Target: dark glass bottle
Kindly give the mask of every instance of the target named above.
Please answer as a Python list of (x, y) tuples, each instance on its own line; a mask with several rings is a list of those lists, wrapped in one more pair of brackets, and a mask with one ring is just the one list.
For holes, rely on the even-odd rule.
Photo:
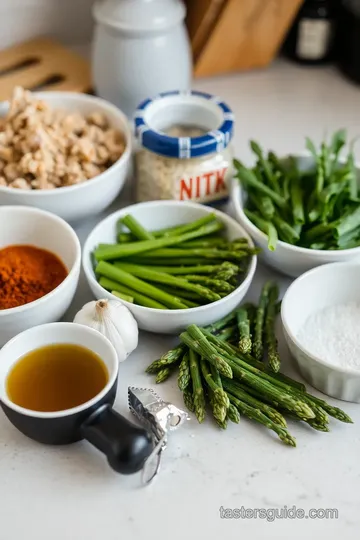
[(360, 83), (360, 0), (343, 0), (339, 12), (339, 18), (336, 42), (337, 56), (338, 64), (343, 73), (355, 82)]
[(319, 64), (324, 63), (332, 59), (335, 27), (335, 17), (334, 0), (306, 0), (301, 8), (287, 37), (284, 47), (285, 54), (291, 59), (304, 64)]

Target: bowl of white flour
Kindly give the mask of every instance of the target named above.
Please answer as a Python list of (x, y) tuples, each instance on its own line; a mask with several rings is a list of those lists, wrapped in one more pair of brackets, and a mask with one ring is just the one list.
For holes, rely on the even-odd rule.
[(360, 403), (360, 265), (355, 263), (332, 263), (310, 270), (294, 281), (287, 291), (282, 302), (281, 314), (286, 341), (303, 377), (313, 386), (328, 395), (342, 400)]

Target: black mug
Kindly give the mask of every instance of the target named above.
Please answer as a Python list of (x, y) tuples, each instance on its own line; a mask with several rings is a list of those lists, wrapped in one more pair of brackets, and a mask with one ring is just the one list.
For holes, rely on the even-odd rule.
[[(19, 334), (8, 342), (0, 351), (0, 403), (4, 412), (12, 424), (27, 437), (44, 444), (57, 445), (69, 444), (83, 439), (87, 440), (107, 456), (110, 466), (116, 471), (123, 474), (131, 474), (142, 469), (146, 460), (153, 450), (153, 439), (149, 432), (135, 425), (115, 411), (112, 407), (116, 396), (119, 365), (115, 349), (108, 339), (95, 330), (75, 323), (51, 323), (32, 328)], [(45, 346), (59, 343), (80, 345), (86, 347), (99, 355), (107, 368), (109, 377), (106, 385), (94, 398), (74, 408), (53, 412), (40, 412), (24, 408), (12, 402), (8, 395), (6, 385), (7, 376), (16, 362), (22, 357), (31, 351)]]

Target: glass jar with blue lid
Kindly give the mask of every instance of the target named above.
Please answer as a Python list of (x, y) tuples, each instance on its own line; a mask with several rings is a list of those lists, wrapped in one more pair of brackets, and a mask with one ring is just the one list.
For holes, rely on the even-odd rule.
[(233, 111), (219, 98), (206, 93), (195, 91), (183, 92), (175, 91), (161, 94), (153, 99), (148, 99), (139, 106), (135, 115), (135, 130), (138, 143), (138, 149), (135, 159), (137, 186), (137, 201), (168, 199), (189, 200), (196, 202), (209, 203), (224, 200), (228, 197), (228, 188), (232, 175), (232, 160), (233, 156), (231, 143), (234, 127)]

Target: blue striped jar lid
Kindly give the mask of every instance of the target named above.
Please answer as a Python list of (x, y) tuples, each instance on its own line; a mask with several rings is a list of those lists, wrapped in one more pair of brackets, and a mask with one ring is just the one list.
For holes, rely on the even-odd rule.
[[(214, 153), (218, 153), (224, 150), (232, 139), (234, 126), (234, 116), (230, 108), (218, 97), (198, 91), (174, 91), (160, 94), (153, 99), (147, 99), (140, 104), (135, 114), (135, 133), (141, 146), (155, 153), (171, 158), (187, 159), (199, 157)], [(164, 132), (174, 126), (182, 126), (200, 128), (206, 133), (196, 137), (171, 137)]]

